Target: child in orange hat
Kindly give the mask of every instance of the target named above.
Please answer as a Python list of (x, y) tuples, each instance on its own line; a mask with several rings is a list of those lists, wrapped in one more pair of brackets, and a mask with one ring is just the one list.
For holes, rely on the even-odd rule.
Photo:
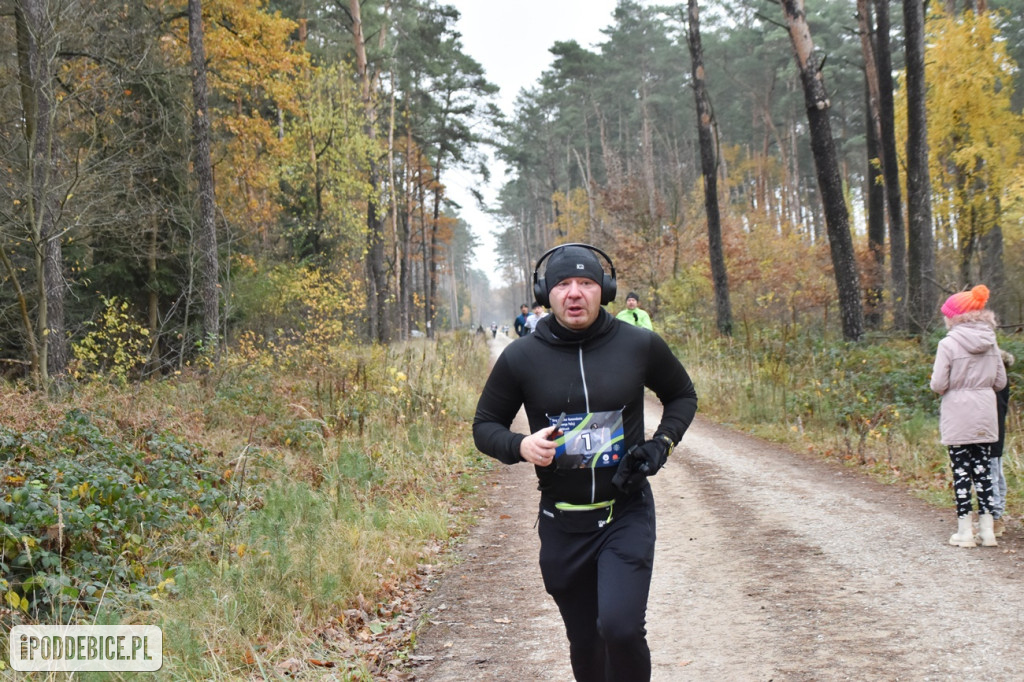
[(998, 437), (996, 393), (1006, 385), (1006, 374), (995, 336), (996, 319), (992, 311), (985, 308), (990, 292), (986, 286), (979, 284), (970, 290), (951, 295), (941, 307), (948, 333), (938, 344), (930, 384), (931, 389), (942, 396), (940, 408), (940, 441), (947, 446), (951, 463), (959, 529), (949, 539), (950, 544), (962, 547), (976, 547), (971, 520), (973, 486), (979, 509), (979, 534), (982, 546), (996, 546), (993, 511), (994, 499), (990, 465), (991, 445)]

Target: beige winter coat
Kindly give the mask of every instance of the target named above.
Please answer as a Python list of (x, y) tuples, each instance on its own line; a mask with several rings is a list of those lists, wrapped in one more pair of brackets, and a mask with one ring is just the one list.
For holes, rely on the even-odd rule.
[(998, 438), (997, 408), (995, 391), (1003, 388), (1008, 380), (992, 326), (982, 321), (957, 323), (938, 344), (930, 385), (931, 389), (942, 396), (940, 408), (940, 427), (941, 443), (945, 445), (959, 445), (995, 442)]

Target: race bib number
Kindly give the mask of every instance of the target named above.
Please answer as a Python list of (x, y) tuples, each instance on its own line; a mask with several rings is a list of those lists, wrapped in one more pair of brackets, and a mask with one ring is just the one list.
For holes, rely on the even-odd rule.
[[(623, 431), (622, 410), (566, 415), (561, 427), (563, 434), (556, 439), (555, 466), (560, 469), (594, 468), (617, 465), (624, 454), (623, 447)], [(557, 418), (549, 418), (552, 426), (556, 423)]]

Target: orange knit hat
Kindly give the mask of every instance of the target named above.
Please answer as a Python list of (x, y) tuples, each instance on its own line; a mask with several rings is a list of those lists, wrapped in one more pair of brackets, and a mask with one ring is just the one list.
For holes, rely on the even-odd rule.
[(989, 290), (983, 283), (975, 286), (970, 290), (957, 293), (948, 298), (941, 308), (941, 312), (947, 317), (951, 318), (964, 313), (972, 311), (982, 310), (985, 306), (990, 294)]

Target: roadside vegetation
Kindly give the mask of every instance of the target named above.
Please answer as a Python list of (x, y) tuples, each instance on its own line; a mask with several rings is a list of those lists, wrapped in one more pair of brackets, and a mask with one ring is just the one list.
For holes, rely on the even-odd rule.
[[(952, 506), (947, 450), (939, 441), (938, 422), (939, 397), (928, 388), (936, 347), (945, 330), (937, 330), (922, 339), (902, 339), (872, 335), (855, 344), (825, 338), (819, 330), (790, 326), (747, 328), (732, 338), (721, 337), (694, 320), (672, 319), (666, 322), (666, 334), (684, 361), (700, 391), (700, 415), (766, 439), (783, 443), (816, 456), (865, 470), (883, 482), (901, 485), (939, 506)], [(1021, 407), (1024, 396), (1022, 363), (1018, 361), (1008, 372), (1011, 390), (1004, 461), (1008, 487), (1007, 515), (1017, 518), (1024, 510), (1024, 472), (1021, 461)], [(999, 334), (999, 345), (1017, 358), (1024, 358), (1024, 341), (1019, 334)]]
[(268, 678), (322, 664), (344, 679), (378, 679), (397, 663), (414, 639), (413, 597), (442, 553), (470, 520), (468, 501), (475, 492), (477, 473), (489, 465), (473, 448), (467, 427), (487, 365), (487, 347), (478, 337), (459, 333), (389, 346), (313, 347), (307, 342), (278, 345), (247, 338), (224, 356), (217, 369), (189, 370), (174, 378), (142, 383), (82, 381), (57, 399), (7, 384), (0, 410), (3, 490), (0, 500), (2, 623), (5, 638), (12, 625), (31, 622), (152, 623), (164, 628), (164, 679), (235, 679), (258, 675)]

